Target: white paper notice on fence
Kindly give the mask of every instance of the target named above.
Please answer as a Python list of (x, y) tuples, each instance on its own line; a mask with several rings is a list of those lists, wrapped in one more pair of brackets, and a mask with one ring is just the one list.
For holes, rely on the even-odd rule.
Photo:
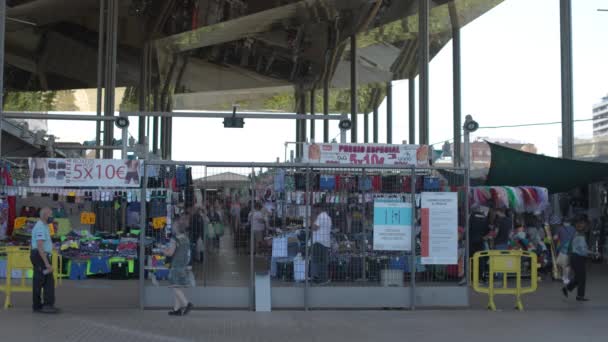
[(29, 158), (29, 180), (30, 186), (45, 187), (73, 187), (77, 186), (84, 187), (139, 187), (140, 183), (141, 165), (139, 160), (72, 159), (50, 158)]
[(385, 199), (379, 198), (374, 201), (373, 249), (376, 251), (411, 251), (411, 235), (412, 207), (410, 203), (403, 202), (398, 199)]
[(458, 196), (456, 192), (430, 192), (421, 194), (421, 217), (422, 221), (421, 240), (421, 264), (454, 265), (458, 263)]

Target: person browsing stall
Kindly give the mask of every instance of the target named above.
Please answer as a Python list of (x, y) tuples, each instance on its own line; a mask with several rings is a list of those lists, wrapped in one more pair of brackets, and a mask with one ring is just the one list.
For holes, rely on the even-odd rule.
[(172, 288), (174, 293), (174, 309), (168, 313), (171, 316), (185, 316), (192, 310), (193, 305), (186, 297), (182, 289), (193, 286), (190, 280), (190, 271), (188, 267), (191, 256), (191, 250), (190, 241), (186, 233), (186, 219), (179, 219), (173, 227), (173, 235), (169, 245), (163, 252), (165, 256), (171, 257), (171, 263), (169, 276), (170, 288)]
[(51, 264), (52, 244), (49, 225), (53, 222), (52, 211), (50, 208), (46, 207), (40, 210), (40, 216), (32, 231), (31, 250), (30, 259), (34, 268), (33, 273), (33, 283), (32, 287), (33, 301), (33, 311), (44, 313), (57, 313), (58, 309), (55, 306), (55, 289), (53, 273), (53, 268)]
[(569, 292), (571, 292), (575, 289), (577, 289), (577, 293), (576, 300), (583, 302), (589, 301), (589, 299), (585, 297), (586, 285), (586, 263), (589, 255), (594, 253), (590, 251), (586, 239), (587, 219), (581, 216), (582, 217), (577, 217), (575, 225), (576, 230), (576, 234), (572, 239), (570, 249), (570, 265), (574, 273), (574, 279), (566, 286), (561, 289), (565, 297), (568, 297)]
[(312, 251), (311, 274), (313, 281), (320, 283), (324, 283), (328, 282), (329, 254), (331, 243), (331, 237), (332, 221), (328, 213), (321, 205), (318, 204), (314, 206), (314, 211), (316, 218), (312, 225), (312, 244)]
[(254, 251), (256, 255), (259, 255), (260, 250), (260, 246), (263, 241), (265, 234), (266, 230), (269, 225), (268, 218), (262, 209), (262, 203), (256, 202), (254, 206), (254, 210), (249, 215), (249, 222), (251, 230), (254, 235)]

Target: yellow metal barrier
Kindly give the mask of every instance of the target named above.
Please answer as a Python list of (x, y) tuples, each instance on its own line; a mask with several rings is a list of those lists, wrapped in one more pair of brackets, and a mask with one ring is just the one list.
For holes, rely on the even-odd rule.
[[(481, 293), (487, 293), (489, 296), (488, 309), (495, 311), (496, 307), (494, 300), (494, 295), (501, 294), (512, 295), (516, 295), (516, 309), (523, 311), (522, 295), (534, 292), (537, 288), (538, 278), (538, 271), (537, 256), (535, 253), (513, 250), (515, 251), (489, 251), (479, 252), (474, 255), (472, 259), (473, 281), (473, 287), (476, 292)], [(524, 259), (529, 259), (531, 264), (530, 281), (531, 283), (529, 287), (522, 287), (522, 264)], [(480, 264), (487, 261), (489, 269), (488, 275), (489, 281), (488, 287), (482, 287), (480, 281)], [(495, 288), (495, 274), (502, 274), (503, 280), (502, 288)], [(508, 288), (508, 275), (515, 275), (516, 279), (516, 283), (514, 288)]]
[[(28, 247), (0, 247), (0, 255), (6, 255), (6, 279), (5, 284), (0, 284), (0, 292), (5, 292), (5, 301), (4, 308), (7, 309), (12, 306), (11, 301), (11, 296), (13, 292), (32, 292), (32, 285), (26, 283), (27, 273), (33, 269), (30, 259), (30, 253), (31, 249)], [(61, 282), (61, 278), (58, 271), (61, 270), (62, 261), (62, 257), (55, 252), (53, 252), (51, 263), (53, 268), (53, 273), (56, 287), (58, 285), (57, 281)], [(14, 270), (21, 270), (21, 282), (17, 285), (13, 283), (12, 274)]]

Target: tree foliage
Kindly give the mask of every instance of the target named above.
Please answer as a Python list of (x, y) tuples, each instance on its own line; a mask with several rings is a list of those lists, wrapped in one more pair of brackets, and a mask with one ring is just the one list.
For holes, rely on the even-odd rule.
[(49, 111), (54, 110), (55, 106), (54, 106), (57, 93), (56, 91), (42, 92), (44, 91), (26, 92), (8, 91), (4, 97), (4, 102), (3, 106), (5, 111)]

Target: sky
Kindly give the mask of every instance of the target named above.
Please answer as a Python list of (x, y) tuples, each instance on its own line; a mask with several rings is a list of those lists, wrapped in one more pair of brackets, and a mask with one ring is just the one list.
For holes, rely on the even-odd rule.
[[(561, 122), (561, 94), (559, 0), (505, 0), (503, 3), (462, 29), (462, 115), (472, 115), (481, 127), (553, 122)], [(285, 143), (295, 139), (295, 123), (287, 120), (246, 120), (245, 129), (224, 129), (221, 119), (196, 119), (174, 118), (173, 160), (218, 161), (249, 161), (272, 162), (285, 157)], [(599, 7), (608, 9), (608, 0), (573, 0), (574, 119), (591, 119), (592, 106), (608, 94), (608, 12), (598, 12)], [(430, 64), (430, 139), (437, 149), (447, 140), (452, 139), (452, 46), (449, 42)], [(518, 128), (480, 129), (473, 137), (534, 143), (542, 154), (557, 157), (561, 125), (550, 125)], [(397, 143), (408, 139), (408, 81), (394, 81), (394, 95), (393, 142)], [(58, 121), (49, 121), (49, 131), (60, 137), (60, 141), (78, 141), (91, 140), (95, 131), (94, 123), (69, 123)], [(587, 138), (592, 136), (592, 121), (575, 123), (575, 137)], [(386, 143), (386, 110), (384, 102), (380, 109), (380, 143)], [(338, 122), (330, 122), (330, 139), (339, 136)], [(363, 117), (359, 121), (359, 138), (363, 139)], [(317, 122), (317, 137), (322, 137), (322, 122)], [(137, 125), (132, 123), (129, 130), (132, 135), (137, 135)], [(115, 130), (116, 137), (120, 137), (120, 130)]]

